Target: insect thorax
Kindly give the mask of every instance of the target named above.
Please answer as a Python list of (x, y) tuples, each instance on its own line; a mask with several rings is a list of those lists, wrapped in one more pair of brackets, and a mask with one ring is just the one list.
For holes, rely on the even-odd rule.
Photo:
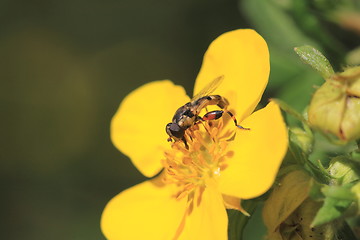
[(186, 104), (178, 109), (175, 114), (172, 120), (173, 122), (178, 124), (181, 128), (186, 129), (191, 126), (192, 126), (195, 121), (196, 116), (194, 114), (192, 111), (192, 106), (190, 102)]

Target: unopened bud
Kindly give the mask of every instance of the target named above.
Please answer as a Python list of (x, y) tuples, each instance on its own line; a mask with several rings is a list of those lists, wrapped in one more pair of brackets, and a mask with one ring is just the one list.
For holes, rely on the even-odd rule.
[(313, 141), (313, 137), (311, 133), (311, 132), (304, 131), (303, 129), (296, 127), (292, 128), (290, 128), (290, 137), (291, 141), (297, 145), (302, 151), (308, 154), (312, 152)]
[(308, 118), (309, 122), (313, 127), (317, 128), (326, 133), (333, 134), (343, 141), (347, 142), (353, 140), (360, 138), (360, 67), (353, 67), (355, 68), (350, 68), (341, 73), (332, 75), (314, 94), (311, 101), (308, 112)]
[(358, 181), (360, 177), (357, 169), (357, 163), (354, 162), (349, 159), (345, 156), (338, 156), (333, 158), (330, 162), (328, 170), (330, 175), (334, 178), (333, 179), (332, 185), (342, 185), (357, 181)]

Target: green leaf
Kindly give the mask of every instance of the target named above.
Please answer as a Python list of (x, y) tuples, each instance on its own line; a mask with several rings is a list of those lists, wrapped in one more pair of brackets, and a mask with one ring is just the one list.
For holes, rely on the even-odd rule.
[(354, 186), (352, 185), (354, 184), (348, 184), (344, 186), (324, 186), (326, 187), (322, 188), (322, 191), (326, 197), (328, 197), (340, 200), (347, 200), (352, 201), (356, 199), (356, 198), (355, 194), (351, 191), (350, 187)]
[(348, 184), (341, 186), (326, 186), (321, 189), (322, 192), (326, 197), (323, 205), (317, 213), (311, 225), (316, 226), (326, 223), (328, 223), (343, 216), (349, 208), (351, 204), (356, 198), (355, 194), (351, 190), (352, 184)]
[(240, 212), (236, 210), (233, 210), (229, 209), (227, 211), (229, 223), (228, 224), (228, 236), (229, 240), (240, 240), (242, 235), (242, 233), (247, 221), (248, 220), (244, 218), (250, 218), (248, 217), (247, 217)]
[[(228, 239), (231, 240), (242, 240), (243, 236), (244, 229), (248, 222), (250, 218), (250, 217), (246, 216), (242, 213), (236, 210), (233, 210), (229, 209), (227, 211), (229, 223), (228, 224)], [(255, 200), (249, 200), (245, 201), (242, 201), (242, 207), (251, 215), (255, 210), (257, 206), (259, 201)]]
[(353, 202), (350, 200), (339, 200), (331, 197), (327, 197), (325, 200), (323, 205), (317, 213), (312, 223), (311, 222), (311, 226), (315, 227), (323, 224), (328, 223), (340, 217), (344, 214), (351, 204)]
[(330, 63), (324, 55), (319, 51), (313, 47), (312, 46), (304, 45), (306, 46), (296, 47), (294, 48), (295, 52), (300, 56), (301, 60), (307, 64), (308, 64), (314, 69), (320, 73), (324, 79), (327, 79), (334, 74), (334, 71)]

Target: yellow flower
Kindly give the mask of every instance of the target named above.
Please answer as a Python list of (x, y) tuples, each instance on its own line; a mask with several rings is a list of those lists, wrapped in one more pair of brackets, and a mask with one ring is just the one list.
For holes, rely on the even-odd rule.
[(231, 31), (220, 36), (211, 44), (205, 55), (201, 69), (195, 83), (194, 94), (198, 92), (211, 81), (224, 75), (222, 84), (212, 93), (225, 97), (230, 103), (228, 110), (234, 113), (240, 125), (251, 130), (243, 130), (235, 127), (230, 117), (226, 116), (214, 121), (205, 121), (186, 130), (185, 136), (188, 143), (188, 150), (182, 141), (171, 143), (165, 141), (168, 137), (165, 131), (166, 124), (170, 122), (176, 110), (190, 100), (183, 88), (167, 80), (151, 82), (135, 90), (126, 97), (121, 104), (111, 123), (111, 138), (116, 147), (131, 159), (135, 166), (147, 177), (153, 177), (163, 169), (160, 175), (124, 191), (112, 199), (105, 208), (101, 221), (101, 227), (104, 234), (109, 240), (124, 239), (214, 239), (218, 240), (227, 239), (227, 220), (226, 207), (241, 210), (240, 199), (254, 198), (266, 192), (272, 184), (287, 148), (287, 131), (278, 106), (274, 103), (270, 103), (264, 108), (252, 113), (257, 105), (267, 84), (270, 67), (268, 49), (265, 41), (255, 31), (247, 29)]

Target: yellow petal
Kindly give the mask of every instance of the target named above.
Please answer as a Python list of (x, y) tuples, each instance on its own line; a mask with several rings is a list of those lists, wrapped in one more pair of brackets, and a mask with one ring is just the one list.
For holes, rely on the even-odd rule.
[(262, 194), (268, 190), (273, 183), (282, 160), (287, 150), (288, 141), (287, 132), (279, 107), (275, 103), (271, 102), (264, 108), (254, 113), (240, 124), (251, 130), (237, 130), (237, 134), (235, 139), (229, 147), (234, 151), (234, 156), (227, 161), (228, 167), (221, 172), (220, 183), (221, 191), (225, 194), (238, 197), (244, 199), (254, 198)]
[(171, 122), (173, 115), (178, 108), (190, 100), (181, 86), (176, 86), (170, 81), (155, 81), (142, 86), (130, 93), (122, 102), (111, 123), (111, 138), (113, 143), (119, 150), (130, 158), (135, 166), (147, 177), (151, 177), (158, 173), (162, 166), (160, 161), (163, 157), (164, 149), (169, 148), (168, 137), (165, 131), (165, 127), (167, 123)]
[(141, 239), (145, 239), (168, 240), (174, 237), (186, 210), (186, 199), (176, 200), (173, 196), (175, 193), (173, 185), (164, 185), (157, 183), (158, 179), (147, 181), (126, 190), (115, 197), (108, 203), (103, 213), (101, 221), (101, 229), (108, 240)]
[(189, 216), (187, 217), (184, 230), (181, 234), (179, 239), (184, 240), (195, 240), (199, 239), (214, 240), (224, 240), (228, 239), (227, 232), (228, 219), (226, 211), (224, 205), (222, 197), (219, 191), (213, 187), (208, 187), (201, 193), (201, 201), (199, 205), (197, 200), (199, 195), (199, 191), (195, 195), (194, 207)]
[(214, 93), (226, 97), (230, 103), (230, 107), (236, 114), (238, 119), (241, 120), (251, 114), (258, 103), (267, 84), (270, 69), (269, 60), (269, 54), (267, 45), (263, 38), (253, 30), (246, 29), (228, 32), (220, 36), (212, 42), (204, 57), (203, 63), (199, 74), (196, 80), (194, 92), (196, 94), (211, 81), (222, 75), (224, 76), (222, 83)]

